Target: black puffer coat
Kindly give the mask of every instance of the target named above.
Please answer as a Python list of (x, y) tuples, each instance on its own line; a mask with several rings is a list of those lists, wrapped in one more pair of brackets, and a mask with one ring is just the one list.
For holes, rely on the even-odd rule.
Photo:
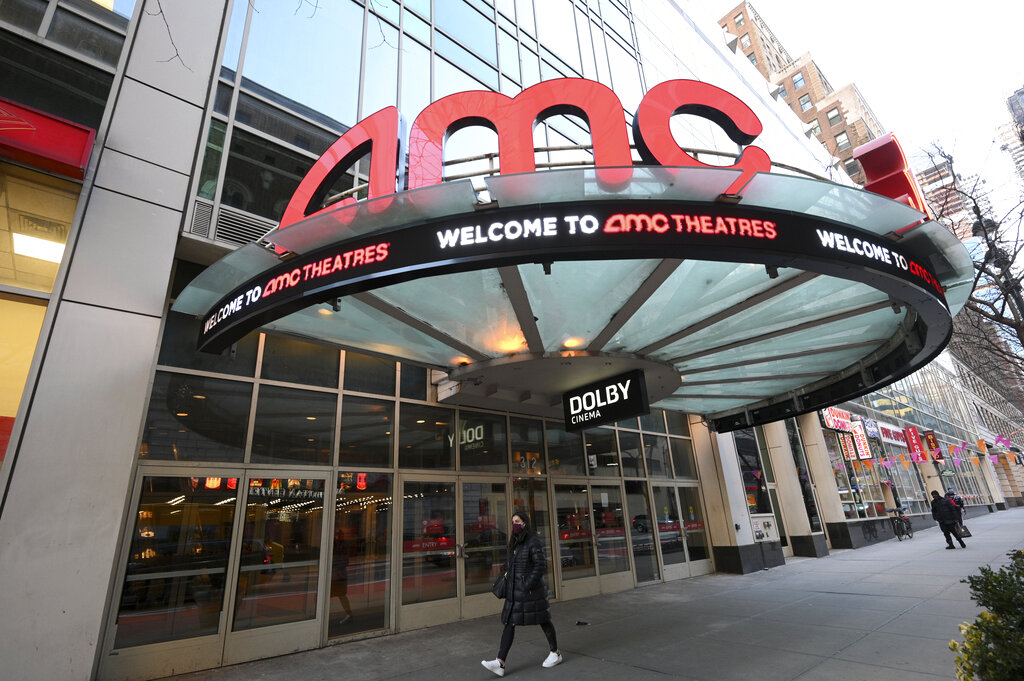
[(541, 540), (532, 531), (525, 540), (517, 546), (507, 562), (507, 583), (506, 600), (500, 617), (503, 624), (512, 623), (516, 625), (539, 625), (551, 620), (545, 579), (546, 565), (544, 550)]
[(962, 514), (959, 508), (952, 502), (946, 498), (941, 496), (932, 498), (931, 505), (932, 517), (941, 525), (953, 525), (961, 522)]

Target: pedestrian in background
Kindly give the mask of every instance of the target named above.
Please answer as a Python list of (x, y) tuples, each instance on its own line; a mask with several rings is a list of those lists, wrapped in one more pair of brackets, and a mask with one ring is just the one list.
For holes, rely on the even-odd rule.
[(501, 618), (504, 628), (496, 659), (481, 661), (483, 666), (500, 677), (504, 675), (506, 658), (514, 639), (516, 626), (529, 625), (540, 625), (548, 641), (550, 652), (542, 663), (542, 667), (553, 667), (563, 661), (558, 649), (555, 630), (551, 620), (545, 577), (546, 563), (543, 543), (534, 530), (527, 513), (520, 509), (511, 516), (512, 530), (509, 540), (506, 564), (506, 593)]
[(961, 511), (958, 506), (948, 499), (940, 495), (938, 491), (933, 490), (931, 503), (932, 517), (938, 522), (947, 543), (947, 549), (956, 549), (951, 538), (955, 537), (962, 548), (966, 548), (966, 544), (958, 532), (957, 528), (962, 519)]

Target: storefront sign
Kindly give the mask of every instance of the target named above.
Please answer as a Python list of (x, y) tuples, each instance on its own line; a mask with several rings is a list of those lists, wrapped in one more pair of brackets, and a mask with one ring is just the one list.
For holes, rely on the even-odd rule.
[(924, 450), (920, 435), (916, 427), (910, 426), (905, 429), (905, 433), (907, 438), (907, 447), (909, 452), (924, 456)]
[(906, 435), (902, 429), (895, 425), (879, 421), (877, 422), (880, 438), (884, 442), (902, 447), (907, 447), (907, 442)]
[(859, 421), (853, 421), (852, 428), (853, 438), (859, 458), (862, 459), (871, 459), (872, 455), (863, 423)]
[(846, 434), (839, 434), (837, 438), (839, 442), (844, 458), (848, 460), (855, 460), (858, 458), (856, 454), (855, 447), (851, 436)]
[(829, 407), (821, 412), (826, 427), (835, 430), (846, 432), (853, 432), (853, 427), (850, 412), (834, 407)]
[(881, 439), (881, 436), (877, 422), (870, 419), (863, 419), (862, 421), (866, 433), (869, 438)]
[(649, 404), (643, 370), (636, 370), (583, 386), (563, 394), (563, 410), (566, 430), (575, 431), (586, 427), (610, 423), (649, 412)]
[(932, 430), (928, 430), (921, 433), (921, 438), (926, 451), (934, 451), (940, 448), (935, 432)]

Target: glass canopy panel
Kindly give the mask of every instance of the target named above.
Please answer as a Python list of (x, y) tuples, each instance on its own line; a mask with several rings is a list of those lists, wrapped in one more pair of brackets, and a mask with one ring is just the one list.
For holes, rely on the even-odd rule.
[[(652, 357), (666, 360), (705, 351), (731, 343), (786, 329), (801, 323), (855, 310), (862, 307), (888, 300), (886, 295), (868, 286), (835, 278), (821, 276), (803, 285), (785, 292), (751, 309), (723, 320), (715, 325), (699, 331), (651, 353)], [(885, 308), (889, 315), (896, 317), (890, 308)]]
[(886, 234), (921, 220), (924, 216), (918, 211), (908, 206), (865, 190), (807, 178), (759, 172), (744, 189), (742, 205), (789, 210), (829, 219), (877, 234)]
[(194, 315), (203, 315), (218, 302), (225, 294), (261, 272), (277, 264), (279, 260), (272, 252), (254, 244), (247, 244), (227, 254), (216, 263), (199, 274), (178, 296), (171, 309), (176, 312)]
[(704, 396), (757, 395), (761, 398), (783, 394), (814, 382), (814, 379), (780, 377), (773, 380), (732, 383), (724, 383), (713, 385), (699, 385), (688, 387), (685, 383), (673, 393), (673, 397), (685, 397), (689, 394)]
[(781, 269), (779, 279), (771, 280), (764, 267), (760, 265), (689, 260), (683, 262), (625, 324), (607, 345), (605, 349), (609, 351), (635, 351), (729, 308), (800, 273), (799, 270)]
[[(748, 357), (738, 359), (727, 363), (709, 361), (702, 357), (682, 366), (677, 365), (681, 372), (685, 384), (691, 381), (704, 382), (711, 380), (731, 379), (746, 376), (772, 376), (820, 372), (827, 374), (855, 363), (875, 349), (878, 344), (815, 354), (789, 352), (787, 348), (773, 348), (774, 354), (783, 355), (784, 359), (764, 361), (766, 353), (762, 346), (752, 346), (746, 348)], [(741, 366), (731, 366), (737, 363)], [(787, 357), (794, 354), (799, 356)]]
[(652, 407), (698, 414), (710, 414), (742, 407), (765, 398), (766, 394), (761, 396), (739, 397), (735, 396), (714, 398), (693, 396), (684, 398), (673, 396), (651, 404)]
[(945, 296), (952, 315), (956, 315), (965, 303), (973, 290), (975, 272), (972, 257), (961, 241), (940, 222), (927, 222), (903, 234), (903, 242), (911, 248), (916, 248), (929, 253), (939, 251), (929, 259), (929, 263), (933, 268), (939, 281), (946, 287)]
[[(518, 266), (521, 276), (537, 321), (545, 352), (553, 352), (566, 348), (585, 348), (659, 264), (658, 260), (628, 260), (587, 262), (568, 261), (553, 263), (549, 275), (544, 274), (542, 265), (534, 264)], [(578, 339), (578, 343), (565, 345), (566, 339)], [(566, 296), (566, 292), (573, 292), (571, 297)]]
[[(700, 359), (712, 365), (716, 363), (732, 363), (740, 360), (744, 353), (759, 356), (775, 352), (792, 353), (824, 347), (838, 346), (864, 339), (890, 338), (895, 335), (902, 319), (902, 315), (895, 315), (889, 307), (873, 312), (839, 320), (828, 324), (786, 334), (768, 340), (742, 347), (704, 354)], [(685, 374), (685, 362), (681, 365)]]
[(449, 365), (461, 352), (428, 335), (421, 332), (351, 297), (341, 299), (340, 312), (334, 313), (329, 303), (310, 307), (263, 326), (263, 330), (275, 331), (318, 340), (349, 348), (372, 352), (437, 366)]
[(526, 342), (518, 320), (502, 285), (498, 270), (489, 269), (478, 271), (444, 275), (402, 283), (375, 290), (373, 294), (382, 300), (396, 307), (476, 349), (481, 354), (496, 357), (527, 350)]
[(265, 235), (264, 240), (300, 254), (346, 239), (435, 218), (472, 212), (478, 202), (470, 180), (461, 180), (395, 194), (336, 208)]

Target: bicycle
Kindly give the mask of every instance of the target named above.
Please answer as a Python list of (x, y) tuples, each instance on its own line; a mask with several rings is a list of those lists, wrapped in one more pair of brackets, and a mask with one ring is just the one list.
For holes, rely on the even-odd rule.
[(890, 517), (894, 533), (900, 542), (905, 538), (909, 539), (913, 537), (913, 528), (909, 518), (904, 514), (905, 509), (901, 507), (893, 509), (885, 509), (889, 512), (895, 514)]

